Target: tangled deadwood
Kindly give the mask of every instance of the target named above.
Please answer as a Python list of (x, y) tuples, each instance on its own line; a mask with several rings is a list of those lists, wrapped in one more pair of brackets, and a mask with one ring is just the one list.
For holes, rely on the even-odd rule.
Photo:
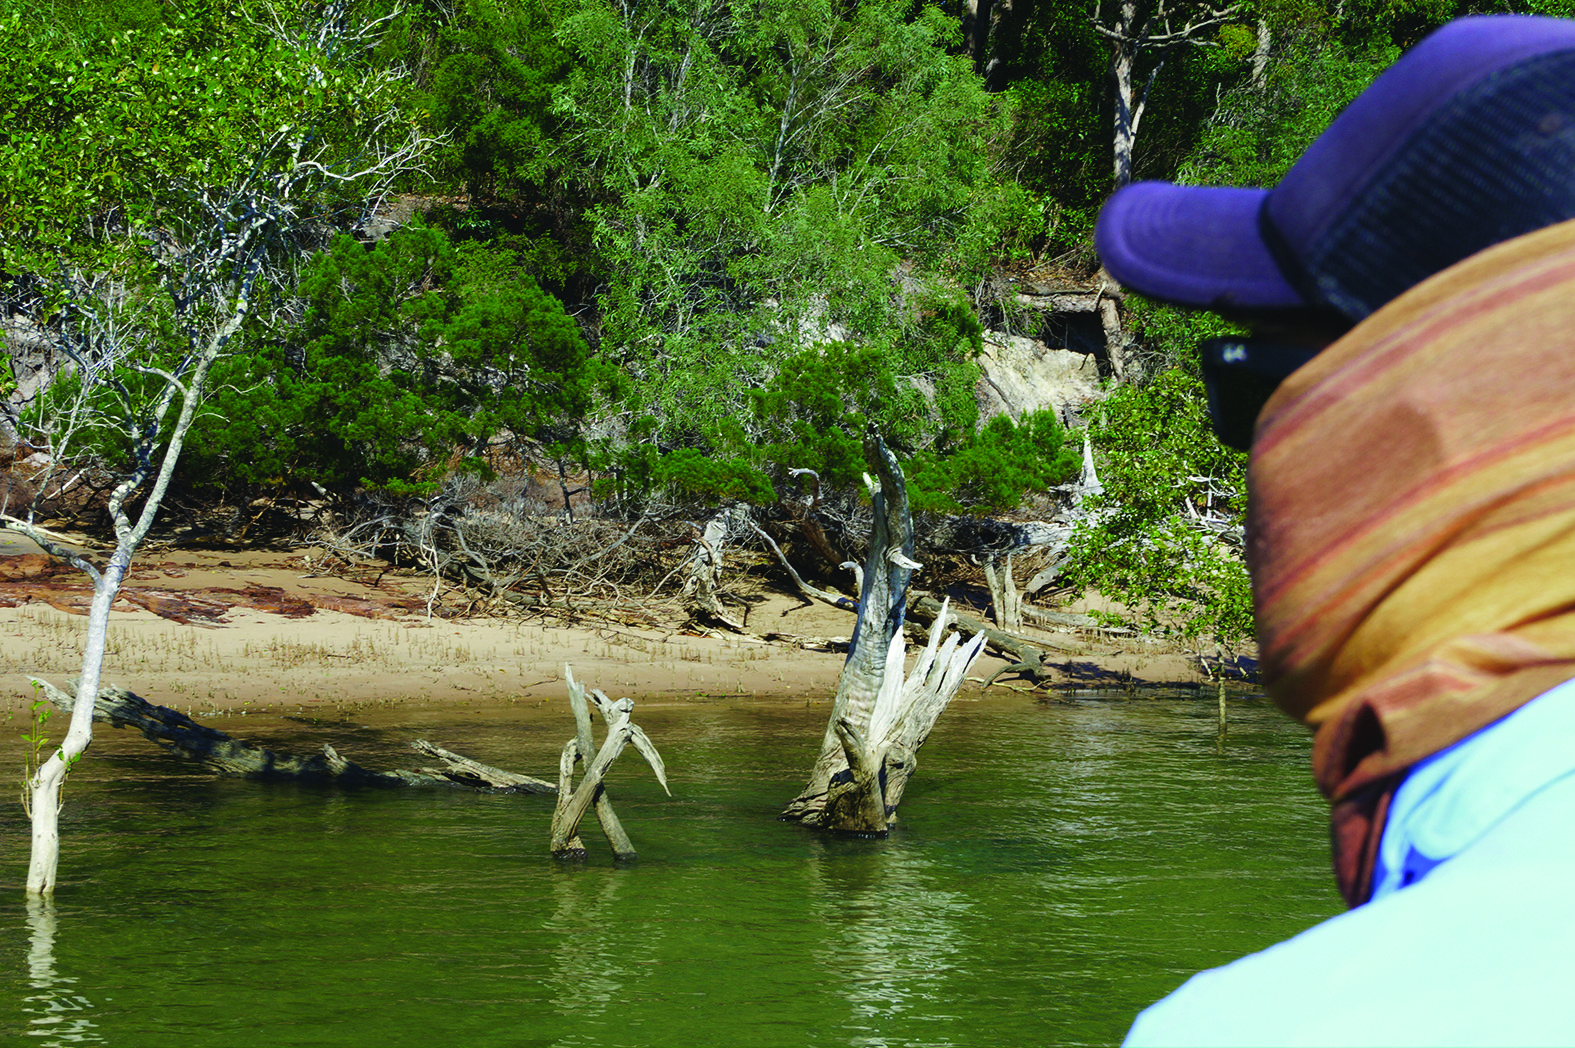
[[(633, 701), (626, 698), (614, 702), (599, 690), (587, 691), (565, 666), (565, 674), (576, 723), (576, 736), (566, 744), (561, 754), (558, 800), (553, 819), (550, 849), (556, 858), (581, 859), (588, 854), (577, 832), (586, 813), (592, 808), (618, 860), (631, 860), (637, 857), (633, 846), (613, 810), (604, 785), (605, 774), (630, 742), (651, 766), (663, 788), (669, 795), (664, 762), (645, 732), (632, 722)], [(594, 748), (589, 707), (593, 701), (608, 730), (602, 747)], [(584, 763), (585, 771), (578, 786), (572, 785), (573, 766), (578, 762)]]

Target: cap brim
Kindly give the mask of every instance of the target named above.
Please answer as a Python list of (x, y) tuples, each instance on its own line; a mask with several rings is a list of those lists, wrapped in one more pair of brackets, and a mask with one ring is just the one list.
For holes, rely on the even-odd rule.
[(1260, 233), (1259, 213), (1268, 190), (1185, 186), (1154, 182), (1141, 182), (1124, 187), (1106, 203), (1098, 219), (1095, 237), (1096, 249), (1107, 270), (1123, 285), (1144, 295), (1184, 305), (1223, 310), (1272, 310), (1308, 308), (1308, 303), (1283, 276)]

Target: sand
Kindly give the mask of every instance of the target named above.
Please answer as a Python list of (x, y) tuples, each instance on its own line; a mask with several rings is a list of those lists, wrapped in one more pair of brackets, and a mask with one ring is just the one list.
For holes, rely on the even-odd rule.
[[(566, 664), (578, 679), (616, 697), (711, 702), (734, 696), (800, 702), (832, 697), (854, 621), (851, 613), (777, 593), (755, 593), (746, 623), (754, 637), (685, 628), (674, 604), (658, 601), (611, 619), (527, 615), (444, 618), (425, 614), (431, 580), (370, 567), (348, 575), (324, 572), (322, 552), (311, 548), (237, 551), (153, 548), (140, 555), (112, 617), (103, 680), (187, 713), (293, 713), (347, 707), (524, 704), (564, 698)], [(79, 671), (86, 616), (86, 583), (76, 571), (29, 573), (43, 562), (14, 540), (0, 545), (0, 605), (0, 652), (0, 693), (8, 709), (24, 708), (34, 699), (29, 677), (42, 676), (62, 685)], [(1201, 680), (1196, 657), (1140, 645), (1124, 648), (1107, 636), (1057, 636), (1079, 648), (1058, 664), (1051, 689), (1182, 684)], [(978, 663), (964, 692), (975, 691), (1004, 662), (987, 656)], [(1029, 690), (1027, 680), (1006, 676), (990, 691)], [(189, 618), (183, 623), (154, 613), (148, 607)]]

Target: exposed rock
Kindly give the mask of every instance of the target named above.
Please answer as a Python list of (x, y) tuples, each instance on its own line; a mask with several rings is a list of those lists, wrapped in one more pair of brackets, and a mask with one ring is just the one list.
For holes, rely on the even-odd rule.
[(1084, 406), (1100, 396), (1100, 377), (1097, 359), (1091, 353), (1065, 348), (1052, 348), (1040, 340), (994, 332), (986, 332), (979, 362), (983, 373), (977, 393), (982, 419), (1005, 413), (1017, 418), (1034, 410), (1049, 408), (1064, 422), (1076, 417)]

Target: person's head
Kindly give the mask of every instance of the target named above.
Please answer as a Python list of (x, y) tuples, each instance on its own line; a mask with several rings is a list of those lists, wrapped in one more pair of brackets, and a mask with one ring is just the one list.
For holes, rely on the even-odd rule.
[[(1154, 182), (1136, 183), (1116, 193), (1101, 211), (1095, 246), (1110, 275), (1132, 290), (1172, 303), (1268, 321), (1282, 315), (1281, 328), (1301, 326), (1332, 339), (1430, 276), (1493, 244), (1575, 217), (1575, 21), (1513, 15), (1466, 18), (1447, 25), (1416, 45), (1345, 110), (1273, 189), (1181, 186)], [(1218, 430), (1227, 441), (1244, 448), (1266, 393), (1309, 356), (1283, 350), (1285, 339), (1270, 336), (1266, 343), (1230, 339), (1207, 347), (1204, 359)]]
[(1110, 274), (1138, 292), (1180, 304), (1253, 317), (1260, 332), (1279, 320), (1281, 339), (1229, 339), (1206, 348), (1205, 368), (1218, 429), (1250, 452), (1246, 560), (1252, 576), (1260, 664), (1267, 693), (1287, 712), (1317, 729), (1313, 773), (1331, 802), (1335, 863), (1343, 893), (1354, 904), (1366, 898), (1388, 795), (1410, 768), (1575, 675), (1575, 21), (1497, 15), (1454, 22), (1420, 43), (1351, 104), (1272, 191), (1137, 184), (1113, 196), (1101, 217), (1095, 240)]

